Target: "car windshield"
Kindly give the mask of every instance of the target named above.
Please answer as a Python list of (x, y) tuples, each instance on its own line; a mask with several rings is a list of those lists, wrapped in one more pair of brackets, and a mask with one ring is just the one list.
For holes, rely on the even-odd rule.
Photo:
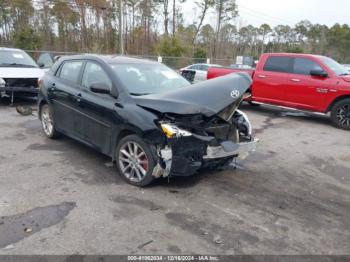
[(37, 65), (31, 57), (26, 53), (22, 51), (18, 50), (0, 50), (0, 67), (38, 67)]
[(142, 95), (162, 93), (168, 91), (191, 85), (188, 81), (180, 75), (169, 68), (161, 64), (111, 64), (112, 68), (122, 83), (128, 90), (131, 95)]
[(339, 64), (339, 63), (332, 59), (327, 57), (321, 57), (322, 62), (331, 70), (338, 76), (347, 75), (349, 75), (350, 74), (348, 70), (343, 66)]

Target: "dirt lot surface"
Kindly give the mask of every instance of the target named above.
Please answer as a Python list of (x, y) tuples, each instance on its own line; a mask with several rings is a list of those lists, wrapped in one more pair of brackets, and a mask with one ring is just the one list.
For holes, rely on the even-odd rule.
[(256, 136), (261, 139), (257, 151), (246, 159), (238, 162), (238, 169), (231, 168), (218, 172), (205, 171), (192, 177), (159, 180), (153, 186), (142, 189), (128, 185), (120, 178), (108, 158), (68, 138), (49, 140), (43, 134), (36, 116), (20, 116), (13, 107), (8, 107), (5, 102), (0, 105), (0, 254), (232, 254), (350, 254), (350, 133), (332, 127), (327, 118), (293, 113), (265, 107), (243, 107), (243, 111), (247, 112), (254, 127)]

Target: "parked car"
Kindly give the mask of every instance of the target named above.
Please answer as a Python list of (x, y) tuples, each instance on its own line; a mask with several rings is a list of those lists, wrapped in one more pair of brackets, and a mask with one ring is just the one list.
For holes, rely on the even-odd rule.
[(255, 148), (256, 141), (252, 135), (252, 127), (246, 115), (237, 109), (251, 83), (250, 77), (245, 74), (233, 75), (192, 85), (180, 75), (162, 64), (150, 61), (126, 57), (84, 55), (61, 58), (43, 78), (40, 83), (39, 102), (39, 115), (44, 133), (51, 139), (62, 133), (92, 147), (114, 159), (120, 175), (133, 185), (145, 186), (157, 177), (178, 176), (190, 176), (203, 166), (215, 167), (230, 163), (235, 157), (246, 154)]
[(12, 103), (15, 94), (19, 94), (29, 96), (36, 96), (38, 92), (38, 79), (44, 75), (44, 71), (40, 69), (33, 59), (25, 52), (19, 49), (6, 48), (0, 47), (0, 97), (7, 95), (11, 96)]
[(207, 64), (201, 63), (203, 64), (194, 64), (186, 67), (179, 70), (181, 74), (184, 70), (189, 71), (194, 71), (195, 73), (193, 83), (196, 83), (201, 81), (205, 81), (207, 78), (207, 73), (209, 68), (212, 67), (222, 67), (221, 65), (213, 64)]
[[(255, 70), (244, 70), (252, 76), (253, 82), (251, 89), (252, 95), (249, 101), (255, 103), (263, 103), (325, 114), (330, 113), (332, 122), (338, 127), (343, 129), (350, 130), (350, 72), (331, 58), (323, 56), (303, 54), (263, 54), (260, 59)], [(239, 69), (230, 69), (210, 68), (208, 74), (208, 79), (236, 72), (243, 72)]]

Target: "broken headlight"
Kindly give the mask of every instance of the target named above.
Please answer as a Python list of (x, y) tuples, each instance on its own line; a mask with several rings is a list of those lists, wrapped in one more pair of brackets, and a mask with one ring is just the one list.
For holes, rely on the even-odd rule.
[(185, 130), (181, 129), (176, 126), (172, 124), (166, 123), (161, 123), (160, 126), (165, 135), (169, 138), (184, 137), (192, 136), (192, 133), (189, 132)]
[(6, 83), (6, 81), (2, 78), (0, 78), (0, 87), (5, 87)]
[(233, 118), (233, 121), (235, 124), (240, 133), (244, 134), (246, 136), (251, 136), (252, 134), (252, 127), (250, 122), (246, 114), (239, 110), (236, 110), (235, 114)]

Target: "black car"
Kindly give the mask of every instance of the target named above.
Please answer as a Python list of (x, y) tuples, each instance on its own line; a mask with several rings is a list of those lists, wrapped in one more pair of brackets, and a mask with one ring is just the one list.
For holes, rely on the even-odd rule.
[(154, 178), (170, 176), (190, 176), (202, 167), (219, 167), (231, 163), (234, 158), (255, 149), (256, 142), (252, 136), (251, 126), (245, 114), (237, 109), (251, 83), (250, 76), (243, 74), (234, 74), (193, 85), (177, 73), (160, 63), (127, 57), (82, 55), (61, 58), (43, 78), (40, 84), (39, 101), (39, 116), (45, 134), (51, 138), (64, 134), (92, 147), (113, 159), (120, 174), (131, 184), (141, 186), (149, 184)]

